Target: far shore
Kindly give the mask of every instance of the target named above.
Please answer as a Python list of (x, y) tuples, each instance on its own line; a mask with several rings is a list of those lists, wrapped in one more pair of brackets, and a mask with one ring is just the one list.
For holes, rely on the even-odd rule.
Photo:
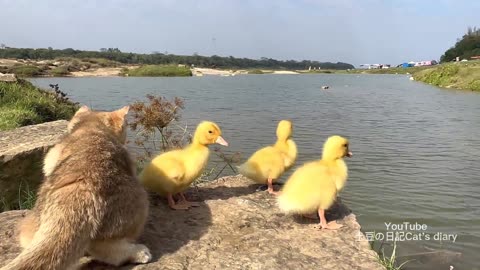
[[(70, 71), (70, 72), (63, 74), (58, 74), (36, 75), (32, 77), (110, 77), (125, 76), (123, 72), (127, 69), (133, 69), (142, 66), (137, 64), (135, 65), (117, 65), (113, 67), (80, 67), (81, 70)], [(230, 76), (254, 74), (277, 74), (281, 75), (286, 74), (299, 74), (307, 72), (309, 70), (282, 70), (260, 69), (224, 69), (197, 67), (191, 67), (192, 76)], [(11, 68), (23, 66), (30, 66), (41, 67), (48, 70), (54, 70), (54, 69), (71, 65), (71, 62), (58, 60), (34, 60), (12, 59), (0, 59), (0, 67), (4, 67)], [(180, 67), (185, 67), (185, 65), (177, 65)]]
[[(225, 76), (271, 74), (277, 75), (314, 74), (402, 74), (409, 75), (411, 80), (419, 81), (441, 87), (476, 91), (480, 91), (480, 60), (454, 63), (443, 63), (438, 65), (406, 68), (370, 69), (333, 70), (327, 69), (297, 70), (249, 69), (227, 69), (196, 67), (189, 68), (188, 65), (155, 65), (149, 66), (134, 64), (128, 65), (106, 59), (92, 59), (88, 60), (72, 58), (45, 60), (0, 59), (0, 73), (15, 74), (20, 77), (107, 77), (132, 76)], [(140, 68), (143, 72), (138, 72)]]

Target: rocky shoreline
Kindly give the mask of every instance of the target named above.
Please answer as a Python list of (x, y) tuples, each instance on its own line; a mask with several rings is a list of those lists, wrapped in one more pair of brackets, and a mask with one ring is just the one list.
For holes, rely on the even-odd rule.
[[(187, 211), (173, 211), (169, 209), (163, 199), (151, 193), (151, 207), (149, 220), (140, 241), (146, 244), (151, 250), (154, 258), (151, 263), (144, 265), (126, 265), (120, 269), (366, 269), (370, 270), (385, 269), (378, 263), (378, 256), (370, 247), (354, 215), (341, 201), (328, 213), (327, 218), (337, 218), (346, 226), (338, 231), (323, 231), (313, 228), (318, 221), (283, 215), (276, 207), (274, 197), (263, 191), (258, 191), (258, 187), (241, 175), (225, 177), (191, 188), (188, 194), (190, 198), (201, 202), (201, 206)], [(15, 225), (24, 215), (26, 211), (8, 211), (0, 214), (0, 267), (20, 253)], [(115, 268), (91, 261), (85, 257), (82, 269), (113, 269)]]

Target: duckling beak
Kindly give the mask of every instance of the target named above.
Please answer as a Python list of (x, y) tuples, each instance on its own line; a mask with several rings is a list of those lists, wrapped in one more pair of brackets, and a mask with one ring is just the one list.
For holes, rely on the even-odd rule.
[(346, 156), (348, 157), (352, 157), (353, 156), (352, 152), (349, 151)]
[(224, 146), (228, 146), (228, 142), (224, 140), (221, 136), (218, 136), (217, 140), (214, 142)]

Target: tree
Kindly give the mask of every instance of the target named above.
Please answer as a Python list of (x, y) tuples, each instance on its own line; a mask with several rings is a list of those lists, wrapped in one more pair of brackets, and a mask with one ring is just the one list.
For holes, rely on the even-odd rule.
[(457, 41), (455, 45), (447, 50), (441, 57), (440, 62), (448, 62), (454, 60), (457, 56), (461, 59), (467, 59), (473, 56), (480, 55), (480, 29), (473, 27), (469, 27), (463, 37)]
[(178, 55), (170, 54), (165, 50), (165, 54), (153, 52), (152, 54), (125, 53), (116, 48), (101, 48), (100, 51), (87, 51), (75, 50), (71, 48), (60, 50), (50, 48), (46, 49), (9, 48), (5, 46), (5, 49), (0, 51), (0, 58), (37, 59), (53, 59), (61, 57), (69, 57), (81, 59), (90, 58), (105, 58), (114, 61), (127, 64), (137, 64), (156, 65), (175, 64), (179, 63), (183, 64), (194, 65), (198, 67), (239, 68), (254, 68), (259, 69), (263, 68), (274, 69), (304, 69), (310, 66), (319, 66), (323, 69), (354, 69), (353, 65), (346, 63), (339, 62), (335, 63), (314, 61), (308, 60), (298, 61), (294, 60), (282, 61), (264, 57), (259, 60), (244, 58), (238, 58), (231, 56), (225, 57), (216, 55), (209, 57), (196, 54), (190, 56), (186, 55)]

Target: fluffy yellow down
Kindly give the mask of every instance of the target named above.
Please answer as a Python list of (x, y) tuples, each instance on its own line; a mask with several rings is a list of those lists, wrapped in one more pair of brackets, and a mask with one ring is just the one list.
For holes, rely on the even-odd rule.
[(327, 139), (324, 145), (322, 160), (308, 162), (296, 170), (287, 181), (277, 199), (278, 206), (283, 212), (288, 213), (306, 214), (314, 212), (320, 209), (326, 210), (331, 207), (335, 200), (338, 192), (343, 189), (348, 176), (348, 171), (347, 166), (342, 157), (349, 157), (351, 154), (348, 149), (348, 140), (339, 136), (332, 136)]
[(197, 126), (192, 143), (183, 149), (166, 152), (154, 158), (144, 169), (140, 175), (140, 180), (147, 189), (158, 193), (162, 195), (167, 195), (167, 193), (174, 194), (182, 192), (189, 187), (194, 180), (200, 176), (208, 161), (209, 151), (207, 145), (217, 143), (227, 146), (228, 144), (221, 136), (222, 133), (218, 125), (212, 122), (204, 121)]
[(267, 179), (272, 178), (274, 183), (283, 173), (294, 165), (297, 155), (297, 148), (295, 142), (290, 138), (292, 133), (292, 123), (286, 119), (279, 122), (277, 129), (277, 142), (273, 145), (262, 148), (254, 153), (247, 161), (238, 167), (240, 173), (246, 177), (249, 178), (258, 183), (263, 184), (267, 183)]

